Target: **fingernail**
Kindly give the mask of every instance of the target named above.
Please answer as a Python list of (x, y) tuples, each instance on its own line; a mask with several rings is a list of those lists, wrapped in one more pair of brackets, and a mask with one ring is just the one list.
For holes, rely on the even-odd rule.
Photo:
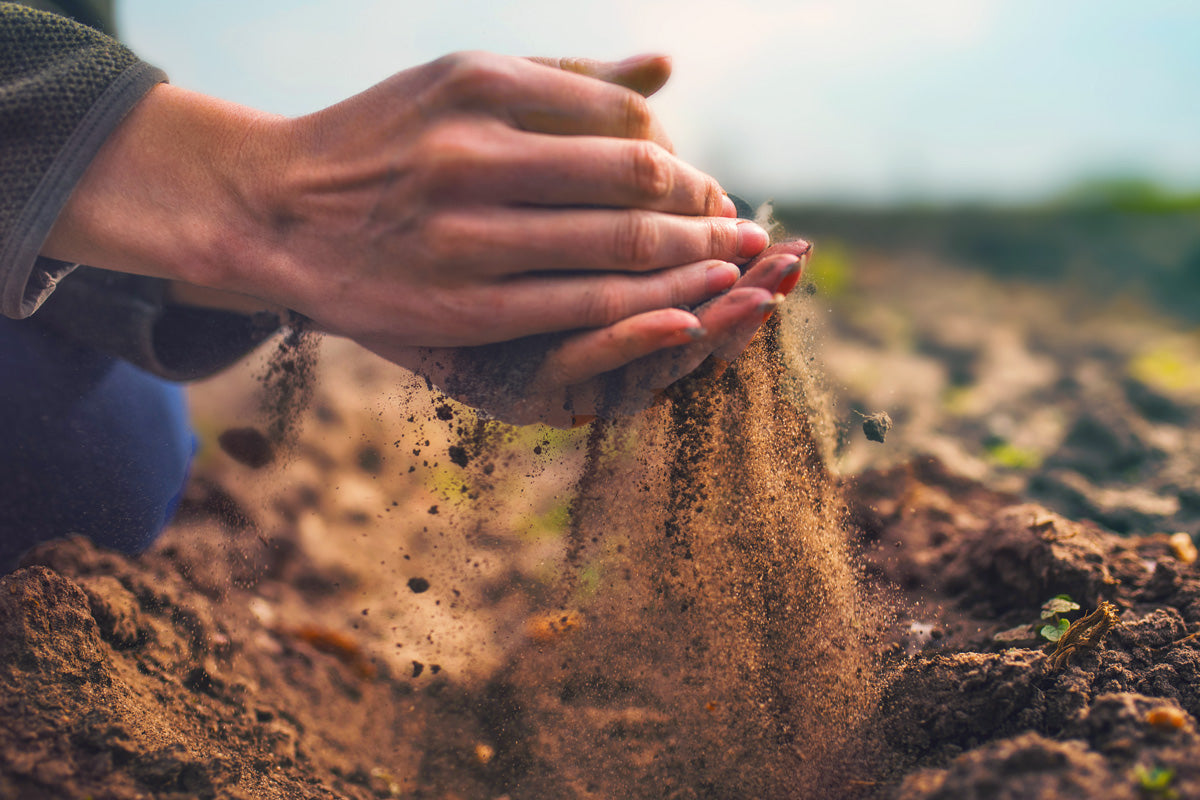
[(672, 332), (664, 338), (660, 344), (664, 347), (670, 347), (688, 345), (693, 343), (703, 338), (708, 332), (702, 327), (695, 326)]
[(598, 418), (596, 415), (573, 415), (572, 417), (571, 428), (573, 429), (585, 426)]
[(738, 256), (748, 258), (755, 256), (769, 245), (769, 237), (765, 230), (752, 221), (745, 220), (737, 222), (738, 242)]
[(783, 278), (777, 291), (779, 294), (788, 295), (795, 288), (803, 274), (804, 261), (800, 259), (796, 259), (793, 263), (789, 264), (785, 269), (783, 273)]
[(734, 218), (738, 217), (736, 206), (732, 199), (727, 194), (723, 196), (723, 200), (721, 213), (721, 217)]
[(786, 298), (784, 294), (776, 293), (772, 298), (759, 304), (757, 311), (763, 315), (763, 321), (769, 318), (779, 306)]
[(721, 262), (708, 267), (706, 278), (706, 292), (709, 297), (725, 291), (733, 286), (741, 276), (740, 269), (735, 265), (728, 262)]

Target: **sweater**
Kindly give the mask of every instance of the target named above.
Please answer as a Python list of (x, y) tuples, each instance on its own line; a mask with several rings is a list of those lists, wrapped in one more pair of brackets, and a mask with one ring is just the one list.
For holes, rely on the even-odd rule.
[[(113, 30), (111, 0), (62, 0), (52, 13), (6, 2), (0, 4), (0, 314), (19, 319), (30, 317), (66, 337), (128, 360), (163, 377), (182, 380), (205, 376), (234, 362), (274, 332), (279, 322), (273, 315), (247, 316), (230, 312), (171, 305), (166, 299), (166, 281), (89, 268), (41, 257), (38, 253), (68, 197), (107, 138), (145, 94), (167, 76), (99, 29)], [(36, 0), (39, 8), (53, 8), (49, 0)]]

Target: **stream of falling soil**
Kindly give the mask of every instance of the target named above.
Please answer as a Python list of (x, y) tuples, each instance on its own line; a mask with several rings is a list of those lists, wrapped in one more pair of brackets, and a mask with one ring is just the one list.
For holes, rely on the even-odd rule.
[[(527, 719), (507, 722), (507, 730), (558, 744), (543, 747), (542, 760), (554, 764), (560, 789), (582, 797), (638, 797), (797, 798), (845, 796), (857, 772), (861, 722), (870, 714), (876, 690), (872, 654), (882, 616), (867, 599), (851, 565), (842, 502), (826, 463), (801, 358), (787, 354), (779, 318), (771, 319), (751, 346), (723, 375), (691, 378), (673, 388), (669, 402), (633, 420), (615, 424), (594, 423), (572, 510), (566, 563), (557, 591), (564, 610), (580, 611), (587, 624), (548, 655), (527, 654), (523, 669), (545, 677), (548, 669), (565, 676), (562, 705), (587, 707), (536, 714), (536, 688), (513, 701)], [(590, 591), (580, 585), (585, 568), (602, 577)], [(633, 703), (643, 710), (637, 714), (619, 709)], [(524, 783), (516, 775), (505, 790)]]

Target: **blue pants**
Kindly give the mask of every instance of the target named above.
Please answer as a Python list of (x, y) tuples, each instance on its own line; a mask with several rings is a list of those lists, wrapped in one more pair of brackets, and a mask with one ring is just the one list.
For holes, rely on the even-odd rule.
[(75, 533), (86, 535), (100, 545), (133, 554), (148, 546), (168, 522), (178, 502), (195, 448), (182, 388), (119, 360), (68, 342), (34, 324), (0, 317), (0, 571), (11, 570), (22, 553), (37, 543)]

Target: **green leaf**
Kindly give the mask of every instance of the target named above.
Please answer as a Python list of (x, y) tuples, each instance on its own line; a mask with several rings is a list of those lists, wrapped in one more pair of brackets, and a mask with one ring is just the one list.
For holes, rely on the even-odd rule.
[(1142, 789), (1154, 792), (1161, 792), (1169, 788), (1175, 775), (1174, 769), (1159, 767), (1148, 769), (1139, 764), (1135, 769), (1135, 775)]
[(1040, 635), (1051, 642), (1056, 642), (1060, 639), (1064, 632), (1065, 631), (1056, 625), (1049, 624), (1042, 627), (1039, 631)]
[(1080, 605), (1069, 598), (1070, 597), (1059, 595), (1045, 602), (1042, 607), (1041, 618), (1048, 619), (1056, 615), (1067, 613), (1080, 609)]

